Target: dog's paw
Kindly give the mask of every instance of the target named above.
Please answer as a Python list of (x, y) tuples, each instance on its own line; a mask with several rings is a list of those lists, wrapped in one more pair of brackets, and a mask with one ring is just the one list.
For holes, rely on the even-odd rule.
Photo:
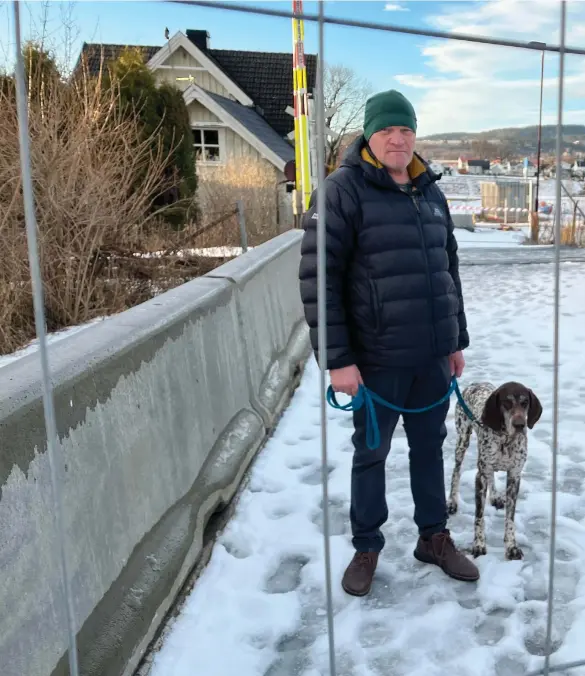
[(474, 543), (471, 549), (471, 553), (474, 558), (476, 558), (483, 555), (486, 555), (487, 551), (487, 548), (485, 544), (478, 544)]
[(447, 509), (449, 514), (452, 515), (456, 514), (458, 510), (458, 506), (457, 501), (450, 499), (447, 503)]
[(511, 546), (506, 549), (505, 555), (507, 560), (522, 560), (524, 555), (520, 547), (516, 546)]
[(490, 501), (492, 506), (496, 509), (503, 509), (505, 506), (505, 498), (501, 496), (497, 495), (497, 496), (492, 497)]

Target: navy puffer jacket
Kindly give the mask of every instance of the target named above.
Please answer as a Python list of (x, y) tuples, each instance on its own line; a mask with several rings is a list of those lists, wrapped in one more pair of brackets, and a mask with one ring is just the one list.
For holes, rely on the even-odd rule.
[[(325, 179), (326, 208), (327, 369), (335, 369), (350, 365), (385, 368), (423, 366), (432, 360), (466, 348), (469, 342), (458, 268), (457, 242), (446, 199), (436, 183), (438, 177), (416, 153), (409, 167), (413, 187), (411, 195), (401, 190), (386, 170), (370, 154), (363, 138), (359, 137), (348, 150), (341, 166)], [(303, 220), (304, 232), (299, 272), (300, 292), (315, 354), (318, 359), (317, 309), (317, 194), (315, 190)]]

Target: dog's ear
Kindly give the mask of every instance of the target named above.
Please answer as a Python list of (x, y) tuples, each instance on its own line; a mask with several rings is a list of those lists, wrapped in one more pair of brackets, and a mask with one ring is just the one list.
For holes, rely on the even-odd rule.
[(531, 430), (541, 417), (543, 411), (541, 403), (535, 393), (530, 389), (528, 389), (529, 401), (529, 407), (527, 424)]
[(498, 388), (489, 396), (484, 406), (481, 418), (481, 422), (488, 427), (497, 432), (501, 431), (504, 425), (504, 421), (500, 401), (500, 390)]

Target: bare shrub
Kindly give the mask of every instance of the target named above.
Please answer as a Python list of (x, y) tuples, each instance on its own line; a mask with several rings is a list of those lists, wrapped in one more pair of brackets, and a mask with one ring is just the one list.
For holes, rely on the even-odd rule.
[[(168, 159), (151, 137), (145, 139), (136, 119), (119, 111), (115, 88), (103, 89), (100, 79), (80, 78), (73, 86), (47, 80), (36, 84), (43, 96), (29, 96), (29, 125), (32, 172), (48, 331), (88, 321), (96, 317), (120, 311), (149, 297), (152, 293), (126, 270), (112, 253), (138, 250), (159, 215), (151, 209), (152, 199), (173, 187), (165, 176)], [(0, 297), (1, 304), (0, 354), (11, 351), (34, 337), (31, 282), (27, 256), (20, 164), (17, 116), (13, 88), (4, 86), (0, 91)]]
[[(277, 176), (273, 167), (266, 161), (249, 158), (238, 158), (232, 157), (221, 167), (198, 166), (198, 200), (203, 226), (233, 211), (238, 199), (243, 202), (249, 245), (254, 246), (270, 239), (278, 234), (277, 197)], [(233, 217), (226, 221), (222, 228), (210, 229), (208, 234), (202, 237), (198, 246), (239, 246), (240, 239), (237, 219)]]
[[(561, 246), (571, 246), (581, 248), (585, 246), (585, 226), (569, 224), (561, 226)], [(539, 244), (552, 245), (555, 241), (555, 229), (554, 224), (548, 224), (540, 227), (539, 236)]]
[[(165, 195), (178, 191), (182, 177), (169, 169), (173, 150), (158, 128), (147, 135), (138, 110), (132, 116), (121, 104), (120, 89), (106, 77), (105, 67), (93, 80), (84, 71), (65, 84), (50, 57), (45, 60), (30, 48), (26, 58), (31, 159), (47, 329), (53, 331), (121, 311), (209, 271), (234, 254), (224, 248), (240, 246), (240, 232), (235, 212), (236, 200), (243, 200), (249, 245), (254, 246), (277, 234), (277, 175), (268, 162), (235, 159), (222, 167), (202, 169), (197, 197), (203, 202), (198, 209), (186, 204), (190, 221), (179, 231), (165, 217), (175, 205), (155, 207)], [(0, 84), (0, 353), (11, 352), (34, 338), (35, 329), (22, 193), (17, 114), (13, 79), (6, 76)], [(199, 248), (218, 247), (217, 255), (200, 255)]]

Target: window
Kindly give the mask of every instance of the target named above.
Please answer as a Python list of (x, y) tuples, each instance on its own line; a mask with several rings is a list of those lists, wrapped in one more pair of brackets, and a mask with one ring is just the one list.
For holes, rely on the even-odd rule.
[(196, 128), (192, 130), (193, 136), (193, 144), (195, 148), (198, 162), (221, 162), (220, 141), (219, 129)]

